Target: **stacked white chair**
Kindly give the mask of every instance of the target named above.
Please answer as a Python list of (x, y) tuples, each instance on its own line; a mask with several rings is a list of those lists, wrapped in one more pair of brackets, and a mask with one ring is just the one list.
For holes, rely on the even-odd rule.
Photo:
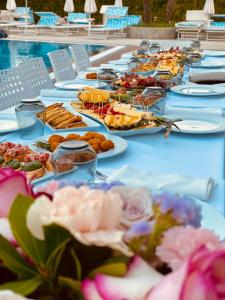
[(69, 47), (70, 51), (71, 51), (73, 58), (75, 62), (77, 72), (83, 71), (90, 67), (91, 67), (91, 63), (88, 54), (84, 45), (77, 44)]
[(73, 68), (71, 60), (68, 53), (67, 49), (62, 49), (54, 51), (48, 53), (49, 58), (54, 72), (56, 81), (62, 81), (73, 80), (76, 78), (77, 74)]
[(9, 69), (3, 70), (0, 71), (0, 110), (3, 110), (13, 106), (17, 104), (21, 100), (25, 98), (28, 98), (29, 94), (28, 93), (27, 85), (23, 79), (23, 77), (21, 73), (21, 69), (17, 67)]
[(26, 60), (19, 65), (20, 71), (23, 80), (27, 86), (28, 91), (27, 93), (27, 97), (31, 98), (39, 96), (40, 94), (41, 89), (52, 89), (53, 87), (53, 83), (50, 77), (46, 66), (42, 57), (36, 57), (38, 58), (33, 58)]

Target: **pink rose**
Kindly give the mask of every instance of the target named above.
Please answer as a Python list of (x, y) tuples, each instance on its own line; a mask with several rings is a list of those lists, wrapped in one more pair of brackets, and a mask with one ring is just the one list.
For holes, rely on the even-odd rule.
[(13, 202), (19, 193), (20, 194), (27, 195), (27, 196), (32, 195), (32, 190), (31, 186), (28, 182), (25, 173), (20, 171), (16, 171), (10, 168), (3, 168), (1, 169), (0, 170), (0, 217), (7, 217)]
[(123, 213), (122, 206), (122, 201), (119, 195), (110, 191), (106, 191), (90, 189), (86, 186), (78, 188), (67, 186), (55, 192), (52, 202), (45, 196), (42, 196), (36, 199), (36, 200), (29, 210), (27, 217), (27, 225), (33, 235), (40, 239), (44, 239), (42, 227), (44, 225), (55, 223), (60, 225), (69, 230), (74, 237), (82, 243), (86, 245), (106, 246), (128, 253), (130, 253), (123, 240), (124, 231), (119, 228)]
[(178, 270), (175, 271), (164, 277), (158, 285), (152, 290), (146, 300), (157, 300), (161, 299), (172, 300), (225, 300), (225, 250), (209, 251), (207, 248), (203, 247), (193, 253)]

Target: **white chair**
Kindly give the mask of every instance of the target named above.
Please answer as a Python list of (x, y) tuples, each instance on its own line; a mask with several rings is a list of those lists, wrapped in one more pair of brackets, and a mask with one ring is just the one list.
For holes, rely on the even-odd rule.
[(0, 110), (3, 110), (13, 106), (17, 104), (21, 100), (25, 98), (28, 98), (28, 94), (27, 85), (23, 79), (20, 68), (17, 67), (13, 68), (4, 70), (0, 70)]
[(77, 44), (69, 47), (70, 50), (72, 54), (72, 56), (75, 62), (77, 72), (83, 71), (92, 66), (91, 65), (91, 64), (89, 56), (84, 45), (78, 44)]
[(76, 78), (77, 74), (73, 68), (71, 60), (68, 53), (67, 49), (62, 49), (54, 51), (48, 53), (49, 58), (54, 72), (56, 81), (62, 81), (73, 80)]
[(186, 13), (186, 21), (182, 22), (179, 22), (175, 24), (176, 30), (178, 34), (178, 39), (195, 39), (200, 40), (198, 39), (203, 39), (205, 35), (205, 29), (204, 27), (210, 22), (208, 14), (207, 14), (202, 10), (187, 10)]
[(39, 96), (40, 94), (41, 89), (52, 89), (53, 87), (53, 83), (50, 77), (46, 66), (42, 57), (36, 57), (38, 58), (33, 58), (26, 60), (19, 65), (21, 75), (23, 80), (26, 84), (28, 89), (27, 96), (31, 98)]

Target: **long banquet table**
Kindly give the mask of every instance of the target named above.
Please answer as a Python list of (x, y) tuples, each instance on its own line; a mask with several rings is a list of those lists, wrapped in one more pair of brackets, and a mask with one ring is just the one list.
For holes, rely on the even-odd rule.
[[(193, 134), (171, 133), (168, 139), (164, 139), (162, 132), (152, 135), (140, 135), (127, 137), (128, 145), (127, 151), (121, 155), (98, 161), (98, 168), (101, 170), (119, 168), (126, 164), (142, 170), (146, 170), (159, 173), (175, 173), (197, 177), (203, 177), (207, 178), (211, 176), (216, 180), (217, 186), (210, 198), (208, 202), (217, 209), (224, 215), (225, 214), (224, 165), (225, 151), (224, 147), (225, 143), (224, 133), (214, 134)], [(170, 93), (167, 101), (167, 105), (171, 105), (189, 107), (214, 107), (225, 108), (225, 96), (221, 97), (209, 97), (201, 98), (187, 97)], [(6, 135), (7, 140), (21, 142), (19, 135), (17, 132)], [(61, 99), (53, 97), (50, 101), (44, 98), (43, 101), (48, 105)], [(15, 108), (10, 108), (0, 114), (9, 113), (13, 112)], [(45, 134), (51, 134), (50, 130), (46, 127)], [(70, 105), (70, 101), (65, 101), (65, 105)], [(102, 125), (100, 131), (105, 131)]]

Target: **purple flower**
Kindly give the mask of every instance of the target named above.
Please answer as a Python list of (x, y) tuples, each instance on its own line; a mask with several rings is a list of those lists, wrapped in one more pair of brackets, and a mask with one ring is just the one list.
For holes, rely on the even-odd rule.
[(116, 186), (118, 186), (125, 185), (122, 182), (116, 181), (108, 183), (107, 182), (97, 183), (78, 182), (74, 181), (75, 182), (60, 181), (60, 188), (64, 187), (69, 185), (78, 188), (86, 185), (91, 189), (99, 189), (105, 191), (107, 191), (111, 189)]
[(174, 195), (166, 192), (156, 195), (154, 195), (152, 201), (153, 199), (153, 204), (154, 210), (156, 214), (164, 214), (171, 213), (174, 219), (180, 224), (187, 225), (191, 225), (195, 227), (199, 227), (201, 224), (201, 206), (196, 203), (194, 199), (186, 195)]
[(138, 237), (150, 235), (151, 231), (152, 233), (154, 223), (152, 223), (145, 221), (140, 221), (133, 223), (133, 224), (130, 229), (126, 232), (126, 236), (125, 239), (127, 240), (131, 240), (133, 238), (138, 238)]

